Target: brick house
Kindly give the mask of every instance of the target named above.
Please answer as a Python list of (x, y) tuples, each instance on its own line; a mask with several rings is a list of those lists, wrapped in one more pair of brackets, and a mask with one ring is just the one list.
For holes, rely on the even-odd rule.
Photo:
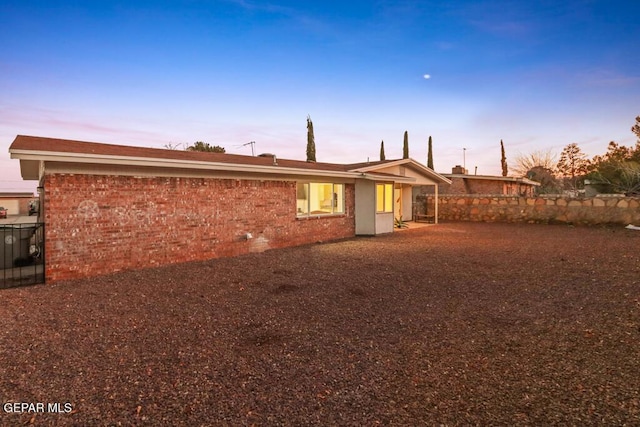
[(34, 194), (27, 192), (2, 192), (0, 195), (0, 206), (1, 206), (8, 210), (8, 215), (29, 215), (29, 205), (32, 200), (34, 200)]
[(281, 159), (274, 155), (248, 156), (135, 147), (17, 135), (9, 150), (12, 158), (20, 159), (22, 178), (39, 181), (41, 203), (40, 218), (45, 224), (45, 276), (47, 281), (86, 277), (119, 271), (256, 252), (270, 249), (357, 236), (393, 232), (394, 216), (412, 217), (412, 186), (432, 186), (437, 192), (437, 185), (451, 181), (412, 159), (346, 164), (320, 163)]
[[(510, 177), (487, 175), (471, 175), (461, 166), (458, 165), (452, 168), (452, 174), (441, 174), (450, 180), (450, 183), (441, 183), (438, 187), (439, 193), (444, 195), (451, 194), (474, 194), (497, 195), (514, 195), (530, 197), (534, 196), (536, 187), (540, 186), (540, 183), (525, 178), (517, 177)], [(421, 190), (421, 193), (426, 194), (433, 193), (433, 189), (428, 187)]]
[(414, 210), (414, 217), (433, 218), (434, 212), (437, 217), (438, 194), (444, 196), (451, 195), (472, 194), (534, 197), (536, 188), (541, 183), (524, 178), (487, 175), (470, 175), (462, 166), (456, 165), (452, 170), (451, 174), (441, 174), (449, 181), (443, 182), (435, 186), (413, 186)]

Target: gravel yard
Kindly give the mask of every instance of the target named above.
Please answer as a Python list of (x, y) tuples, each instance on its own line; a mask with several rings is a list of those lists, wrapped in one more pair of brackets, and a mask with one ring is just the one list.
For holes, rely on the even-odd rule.
[(281, 425), (404, 426), (427, 425), (640, 425), (640, 232), (618, 228), (589, 228), (518, 224), (446, 223), (373, 238), (362, 238), (113, 275), (79, 281), (0, 290), (0, 425)]

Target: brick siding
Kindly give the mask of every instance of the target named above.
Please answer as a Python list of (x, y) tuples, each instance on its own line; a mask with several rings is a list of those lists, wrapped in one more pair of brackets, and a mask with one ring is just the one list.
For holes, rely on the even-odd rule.
[[(296, 219), (296, 183), (292, 181), (114, 176), (70, 174), (47, 174), (45, 178), (46, 268), (46, 282), (105, 274), (121, 270), (136, 269), (175, 263), (210, 259), (291, 246), (355, 236), (355, 222), (354, 215), (355, 197), (354, 184), (345, 185), (345, 215), (304, 219)], [(245, 238), (251, 232), (252, 238)]]
[(514, 195), (533, 195), (533, 187), (530, 185), (519, 183), (498, 180), (474, 179), (472, 175), (465, 179), (459, 177), (451, 177), (452, 185), (442, 184), (439, 187), (440, 194), (491, 194)]

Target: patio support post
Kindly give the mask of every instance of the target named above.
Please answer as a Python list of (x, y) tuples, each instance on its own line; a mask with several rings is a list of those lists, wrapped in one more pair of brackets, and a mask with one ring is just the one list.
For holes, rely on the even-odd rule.
[(438, 224), (438, 185), (436, 184), (434, 185), (435, 189), (435, 201), (434, 205), (435, 209), (434, 216), (434, 224)]

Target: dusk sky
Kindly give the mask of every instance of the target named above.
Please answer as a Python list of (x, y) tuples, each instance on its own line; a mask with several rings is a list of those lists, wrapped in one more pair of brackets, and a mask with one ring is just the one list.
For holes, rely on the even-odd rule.
[(433, 137), (435, 171), (446, 173), (465, 159), (470, 173), (500, 174), (500, 140), (504, 141), (508, 164), (519, 154), (550, 149), (559, 154), (563, 147), (575, 141), (590, 156), (605, 153), (609, 140), (632, 146), (637, 140), (630, 130), (640, 112), (640, 0), (445, 1), (319, 1), (259, 0), (111, 1), (3, 0), (0, 4), (0, 191), (35, 189), (35, 182), (21, 182), (18, 160), (9, 160), (8, 146), (20, 134), (160, 148), (200, 140), (225, 147), (228, 153), (252, 154), (247, 142), (256, 141), (256, 153), (270, 152), (284, 158), (305, 159), (307, 114), (313, 119), (318, 161), (348, 163), (379, 159), (380, 142), (384, 139), (387, 158), (401, 158), (404, 130), (409, 132), (410, 157), (426, 164), (428, 137)]

